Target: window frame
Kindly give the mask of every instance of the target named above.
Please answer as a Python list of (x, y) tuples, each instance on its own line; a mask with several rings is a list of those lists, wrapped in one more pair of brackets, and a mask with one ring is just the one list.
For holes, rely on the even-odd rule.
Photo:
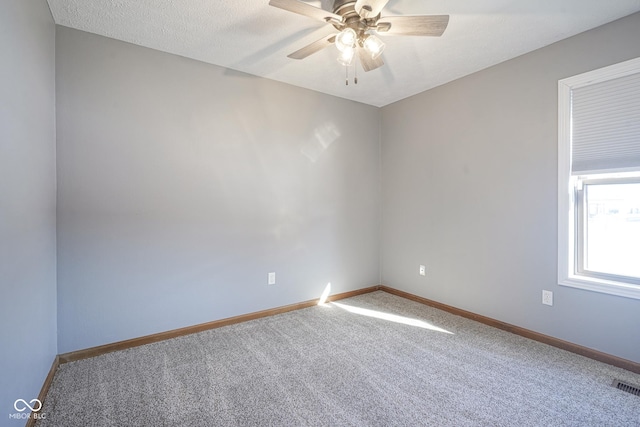
[(640, 184), (640, 175), (632, 176), (609, 176), (598, 174), (596, 175), (578, 176), (575, 187), (575, 229), (582, 231), (575, 234), (575, 257), (574, 261), (575, 269), (575, 274), (580, 277), (593, 278), (606, 280), (640, 286), (640, 278), (596, 271), (587, 269), (585, 259), (585, 241), (588, 237), (586, 219), (589, 210), (588, 203), (588, 186), (594, 185)]
[[(579, 88), (626, 76), (640, 72), (640, 57), (631, 60), (564, 79), (558, 81), (558, 245), (558, 275), (557, 279), (559, 285), (636, 299), (640, 299), (640, 285), (621, 281), (616, 275), (588, 275), (580, 274), (577, 270), (577, 237), (576, 233), (577, 197), (576, 188), (580, 178), (571, 174), (571, 152), (572, 90)], [(620, 168), (622, 169), (588, 171), (580, 175), (589, 175), (633, 172), (637, 172), (640, 168)]]

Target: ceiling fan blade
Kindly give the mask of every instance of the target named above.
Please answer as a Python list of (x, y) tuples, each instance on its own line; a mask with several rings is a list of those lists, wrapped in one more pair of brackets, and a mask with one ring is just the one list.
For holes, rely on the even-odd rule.
[(393, 35), (437, 36), (441, 36), (447, 27), (449, 20), (449, 15), (426, 15), (422, 16), (393, 16), (380, 18), (378, 22), (378, 31), (386, 34)]
[(355, 4), (355, 10), (361, 17), (366, 19), (375, 17), (379, 15), (382, 10), (390, 0), (357, 0)]
[(343, 22), (343, 17), (341, 16), (313, 6), (298, 0), (270, 0), (269, 5), (285, 10), (302, 15), (326, 22), (330, 22), (339, 23)]
[(362, 48), (358, 48), (357, 51), (359, 60), (365, 72), (368, 72), (378, 68), (384, 65), (384, 63), (381, 56), (375, 59), (372, 59), (371, 55)]
[(294, 59), (303, 59), (321, 50), (334, 43), (335, 39), (335, 34), (331, 34), (324, 37), (292, 53), (287, 57)]

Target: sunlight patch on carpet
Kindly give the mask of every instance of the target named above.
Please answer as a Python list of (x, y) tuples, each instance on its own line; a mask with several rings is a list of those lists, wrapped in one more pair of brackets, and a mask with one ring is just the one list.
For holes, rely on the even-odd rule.
[(421, 328), (454, 335), (449, 331), (431, 324), (422, 320), (409, 318), (404, 316), (396, 315), (375, 310), (368, 309), (347, 305), (342, 303), (332, 302), (331, 304), (352, 313), (369, 317), (376, 318), (393, 322)]

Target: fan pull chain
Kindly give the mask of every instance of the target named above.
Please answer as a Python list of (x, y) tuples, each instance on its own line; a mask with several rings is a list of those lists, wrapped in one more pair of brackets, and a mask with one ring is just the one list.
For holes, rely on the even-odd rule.
[(348, 78), (348, 68), (350, 67), (346, 66), (345, 67), (345, 85), (347, 85), (347, 87), (349, 83)]
[(356, 60), (354, 62), (354, 73), (355, 77), (354, 78), (354, 82), (357, 86), (358, 82), (357, 71), (357, 57)]

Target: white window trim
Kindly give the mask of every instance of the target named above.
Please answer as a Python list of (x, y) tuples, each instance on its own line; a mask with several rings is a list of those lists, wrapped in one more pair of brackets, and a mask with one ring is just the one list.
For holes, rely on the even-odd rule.
[[(636, 299), (640, 299), (640, 286), (619, 282), (574, 275), (574, 250), (575, 234), (574, 213), (574, 180), (571, 175), (571, 94), (572, 90), (589, 85), (630, 75), (640, 71), (640, 57), (631, 60), (561, 80), (558, 83), (558, 284), (560, 285)], [(595, 173), (613, 172), (615, 171), (591, 171)]]

